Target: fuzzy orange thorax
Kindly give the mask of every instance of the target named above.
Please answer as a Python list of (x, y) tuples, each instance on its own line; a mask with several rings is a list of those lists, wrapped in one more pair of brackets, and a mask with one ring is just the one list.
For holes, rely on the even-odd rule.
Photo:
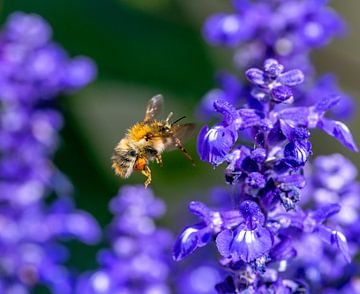
[(141, 123), (137, 123), (129, 130), (128, 134), (128, 138), (131, 140), (135, 141), (139, 141), (145, 138), (147, 134), (151, 133), (152, 131), (152, 127), (149, 125)]

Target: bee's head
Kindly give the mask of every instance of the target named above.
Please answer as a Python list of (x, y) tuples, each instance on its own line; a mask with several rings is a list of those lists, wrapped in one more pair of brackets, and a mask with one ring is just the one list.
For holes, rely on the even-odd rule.
[(171, 126), (170, 124), (166, 124), (162, 126), (161, 131), (162, 133), (169, 134), (171, 133)]

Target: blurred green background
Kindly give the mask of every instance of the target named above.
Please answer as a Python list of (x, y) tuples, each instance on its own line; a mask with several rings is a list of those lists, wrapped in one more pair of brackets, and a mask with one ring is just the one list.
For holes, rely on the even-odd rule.
[[(230, 52), (209, 46), (202, 40), (201, 27), (206, 17), (214, 11), (227, 10), (227, 0), (213, 0), (2, 0), (1, 24), (9, 14), (15, 11), (34, 12), (44, 17), (53, 28), (55, 40), (61, 44), (71, 56), (86, 55), (94, 59), (98, 66), (98, 78), (94, 83), (75, 95), (60, 97), (60, 106), (65, 117), (65, 126), (61, 133), (62, 141), (55, 160), (57, 165), (71, 180), (75, 188), (75, 199), (77, 206), (93, 214), (102, 226), (106, 226), (112, 218), (107, 207), (110, 200), (117, 192), (119, 186), (126, 184), (143, 183), (144, 176), (136, 174), (126, 181), (114, 176), (110, 167), (110, 157), (114, 146), (131, 124), (142, 119), (147, 100), (153, 95), (161, 93), (165, 96), (165, 115), (170, 111), (174, 112), (176, 118), (186, 114), (188, 121), (195, 121), (194, 112), (203, 94), (214, 86), (213, 75), (216, 69), (231, 68)], [(198, 160), (194, 139), (185, 145), (196, 160), (196, 168), (192, 166), (179, 151), (164, 154), (164, 168), (152, 164), (153, 178), (152, 189), (165, 200), (169, 208), (164, 223), (178, 230), (182, 223), (173, 223), (180, 211), (184, 211), (188, 200), (206, 198), (206, 191), (214, 185), (223, 183), (222, 166), (215, 170)], [(360, 75), (360, 23), (358, 17), (360, 2), (356, 0), (337, 1), (332, 4), (349, 24), (349, 35), (344, 39), (338, 39), (329, 46), (313, 54), (319, 73), (331, 71), (338, 76), (341, 87), (359, 101), (360, 93), (359, 79)], [(70, 246), (72, 253), (71, 263), (83, 272), (96, 266), (95, 253), (103, 244), (89, 247), (73, 242)], [(350, 153), (330, 137), (317, 133), (313, 141), (315, 154), (345, 153), (359, 166), (359, 155)], [(350, 125), (356, 140), (359, 144), (360, 118), (358, 114)]]

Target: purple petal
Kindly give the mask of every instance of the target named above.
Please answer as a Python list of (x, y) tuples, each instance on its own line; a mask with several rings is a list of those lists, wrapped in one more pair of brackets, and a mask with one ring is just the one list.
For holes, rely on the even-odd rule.
[(213, 105), (216, 111), (220, 113), (224, 116), (224, 120), (223, 121), (226, 126), (230, 125), (236, 120), (240, 117), (239, 116), (234, 106), (229, 103), (229, 102), (221, 100), (216, 100)]
[(237, 132), (230, 127), (225, 127), (221, 125), (217, 125), (209, 129), (206, 125), (202, 128), (198, 136), (197, 143), (197, 147), (199, 155), (201, 160), (206, 161), (213, 165), (218, 165), (222, 163), (225, 159), (226, 155), (230, 152), (233, 146), (237, 139)]
[(201, 202), (195, 201), (191, 201), (189, 205), (189, 209), (191, 212), (193, 214), (199, 217), (204, 219), (205, 218), (209, 215), (210, 211), (210, 210), (206, 205)]
[(233, 237), (233, 231), (231, 230), (224, 230), (217, 235), (216, 241), (216, 245), (219, 252), (222, 256), (226, 257), (230, 257), (231, 254), (230, 249), (230, 245), (232, 241)]
[(336, 214), (341, 210), (341, 206), (339, 204), (335, 203), (331, 204), (329, 204), (320, 208), (311, 213), (313, 219), (320, 223), (324, 221), (328, 218)]
[(254, 260), (269, 252), (272, 246), (273, 242), (273, 237), (271, 233), (268, 229), (261, 226), (258, 226), (255, 230), (238, 229), (230, 245), (230, 251), (235, 260), (240, 259), (246, 262), (249, 262)]
[(352, 136), (350, 131), (346, 125), (341, 122), (323, 118), (318, 122), (317, 126), (325, 132), (331, 136), (335, 138), (341, 143), (352, 151), (357, 152), (358, 152), (358, 148)]
[(323, 98), (320, 102), (316, 104), (314, 110), (319, 113), (324, 113), (338, 104), (340, 100), (340, 97), (338, 96), (328, 96), (330, 97)]
[(282, 84), (289, 86), (294, 86), (300, 84), (304, 81), (304, 75), (302, 71), (300, 70), (290, 70), (280, 75), (276, 80)]
[(248, 70), (247, 70), (245, 74), (246, 74), (246, 78), (252, 83), (256, 85), (260, 86), (265, 84), (265, 79), (264, 72), (261, 70), (256, 68), (252, 68)]
[(200, 223), (195, 225), (191, 226), (185, 228), (176, 240), (173, 251), (173, 258), (175, 261), (179, 261), (183, 259), (190, 254), (196, 250), (196, 248), (204, 246), (211, 240), (211, 232), (207, 228), (205, 223)]
[[(290, 107), (292, 108), (287, 108), (279, 111), (277, 114), (278, 118), (283, 120), (287, 123), (293, 125), (291, 126), (306, 127), (309, 125), (309, 121), (312, 119), (311, 116), (311, 112), (309, 107)], [(316, 122), (317, 124), (317, 119)]]
[(303, 176), (299, 174), (293, 174), (289, 175), (285, 175), (279, 176), (276, 178), (279, 182), (294, 186), (298, 188), (304, 188), (306, 184), (306, 180), (305, 180), (304, 176)]
[(283, 260), (287, 260), (293, 258), (297, 255), (297, 253), (294, 247), (293, 247), (291, 239), (287, 238), (285, 238), (273, 247), (270, 254), (272, 259), (279, 261)]
[(333, 230), (325, 226), (321, 225), (319, 228), (318, 234), (322, 240), (331, 245), (337, 247), (337, 248), (343, 255), (346, 261), (350, 263), (351, 262), (351, 258), (349, 252), (349, 250), (346, 237), (345, 238), (344, 234), (339, 231)]
[(239, 127), (239, 129), (244, 129), (255, 126), (259, 125), (261, 121), (262, 117), (260, 113), (253, 109), (240, 109), (239, 108), (238, 113), (241, 119), (241, 123)]

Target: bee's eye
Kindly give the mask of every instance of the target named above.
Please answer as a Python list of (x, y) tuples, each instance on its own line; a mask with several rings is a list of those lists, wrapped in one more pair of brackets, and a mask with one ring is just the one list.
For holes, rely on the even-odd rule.
[(128, 153), (130, 156), (135, 157), (136, 155), (136, 151), (134, 150), (129, 151)]

